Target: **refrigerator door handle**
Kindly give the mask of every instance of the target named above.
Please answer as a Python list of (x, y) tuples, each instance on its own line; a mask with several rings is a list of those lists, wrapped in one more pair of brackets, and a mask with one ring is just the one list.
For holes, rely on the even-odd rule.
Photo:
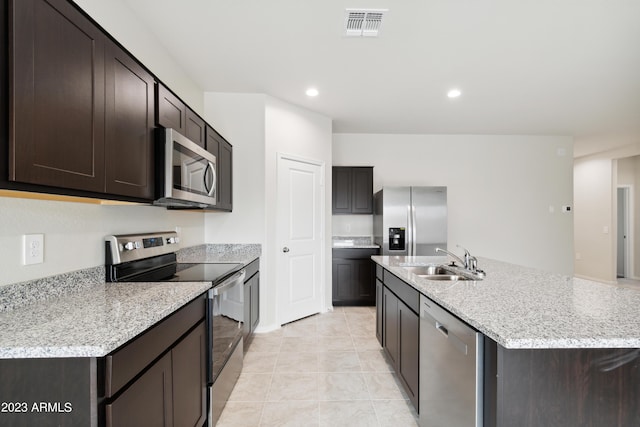
[(407, 204), (407, 226), (406, 239), (407, 255), (412, 257), (413, 253), (413, 225), (412, 221), (413, 219), (412, 212), (412, 208), (411, 204)]
[(415, 206), (411, 205), (411, 224), (412, 222), (411, 231), (411, 240), (412, 256), (416, 256), (417, 254), (417, 246), (416, 217), (416, 213)]

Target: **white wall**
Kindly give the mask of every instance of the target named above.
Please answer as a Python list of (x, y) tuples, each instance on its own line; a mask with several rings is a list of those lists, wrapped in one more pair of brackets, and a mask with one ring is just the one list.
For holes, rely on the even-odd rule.
[[(612, 283), (616, 282), (616, 260), (617, 252), (615, 239), (617, 227), (616, 208), (617, 198), (616, 191), (618, 176), (617, 170), (618, 160), (640, 155), (640, 142), (632, 139), (610, 140), (595, 137), (586, 144), (588, 150), (582, 147), (580, 152), (587, 152), (591, 154), (575, 158), (574, 185), (574, 196), (576, 201), (575, 220), (575, 249), (576, 255), (575, 272), (576, 276)], [(609, 232), (604, 232), (606, 226)], [(634, 273), (638, 276), (638, 270)]]
[[(617, 178), (616, 187), (624, 186), (629, 188), (629, 196), (630, 202), (629, 211), (631, 215), (629, 219), (629, 228), (627, 236), (632, 264), (630, 273), (632, 277), (637, 279), (640, 271), (640, 257), (633, 255), (640, 253), (640, 238), (638, 238), (638, 230), (640, 230), (640, 215), (637, 214), (640, 212), (640, 156), (634, 156), (617, 160)], [(617, 237), (617, 232), (612, 236)], [(616, 261), (618, 256), (616, 252)], [(616, 246), (617, 251), (617, 241)]]
[(614, 214), (615, 194), (613, 190), (615, 183), (615, 170), (613, 160), (606, 158), (589, 158), (585, 159), (576, 159), (574, 169), (575, 231), (575, 274), (580, 277), (607, 282), (614, 282), (616, 265), (614, 261), (616, 231), (614, 222), (616, 218)]
[[(39, 278), (69, 271), (92, 267), (104, 264), (104, 239), (105, 235), (149, 231), (172, 230), (177, 226), (181, 227), (182, 245), (189, 246), (203, 243), (204, 217), (203, 213), (168, 211), (163, 208), (147, 206), (105, 206), (93, 204), (9, 198), (0, 198), (0, 285)], [(192, 107), (195, 111), (203, 112), (203, 91), (198, 87), (137, 17), (121, 0), (74, 0), (77, 4)], [(45, 261), (42, 265), (21, 266), (22, 237), (26, 233), (45, 233)]]
[[(289, 104), (272, 97), (267, 97), (265, 114), (266, 120), (266, 174), (265, 178), (267, 199), (267, 239), (265, 250), (269, 264), (275, 267), (277, 258), (281, 254), (279, 240), (277, 234), (277, 153), (293, 155), (306, 159), (324, 162), (325, 218), (323, 227), (325, 252), (324, 257), (324, 283), (325, 287), (324, 298), (324, 309), (331, 305), (331, 204), (332, 126), (331, 119), (316, 113)], [(269, 310), (267, 319), (279, 324), (276, 311), (277, 304), (276, 292), (266, 295)], [(276, 283), (276, 271), (273, 267), (269, 272), (268, 279), (271, 283)]]
[(171, 89), (179, 95), (193, 110), (202, 115), (204, 111), (203, 102), (203, 90), (186, 73), (179, 63), (175, 61), (170, 53), (158, 40), (148, 28), (126, 4), (120, 0), (74, 0), (74, 2), (105, 29), (111, 35)]
[[(93, 204), (10, 198), (0, 197), (0, 285), (4, 285), (97, 266), (104, 264), (104, 239), (106, 235), (171, 230), (181, 227), (182, 247), (195, 245), (203, 243), (203, 233), (204, 215), (198, 212), (170, 211), (160, 207), (146, 206), (108, 206)], [(22, 234), (44, 233), (44, 263), (33, 265), (22, 265)]]
[(332, 220), (332, 236), (373, 236), (373, 215), (333, 215)]
[[(279, 253), (276, 236), (276, 205), (277, 153), (285, 153), (325, 162), (325, 191), (326, 203), (325, 240), (330, 243), (331, 139), (331, 120), (325, 117), (265, 95), (248, 94), (205, 93), (205, 118), (233, 145), (234, 165), (234, 205), (232, 213), (207, 213), (205, 221), (206, 241), (226, 243), (262, 243), (261, 271), (260, 330), (268, 330), (278, 327), (276, 271), (277, 257)], [(326, 244), (326, 256), (325, 282), (330, 303), (330, 245)]]
[(233, 145), (233, 212), (207, 212), (205, 223), (205, 240), (210, 243), (265, 243), (266, 215), (266, 200), (264, 179), (265, 171), (265, 94), (241, 94), (205, 93), (205, 119), (223, 136)]
[(333, 134), (333, 160), (335, 165), (374, 165), (374, 192), (385, 186), (410, 185), (448, 186), (448, 245), (451, 250), (460, 252), (456, 244), (467, 247), (473, 254), (567, 274), (573, 273), (573, 214), (561, 213), (561, 205), (573, 205), (572, 138), (559, 137), (468, 135), (407, 135)]

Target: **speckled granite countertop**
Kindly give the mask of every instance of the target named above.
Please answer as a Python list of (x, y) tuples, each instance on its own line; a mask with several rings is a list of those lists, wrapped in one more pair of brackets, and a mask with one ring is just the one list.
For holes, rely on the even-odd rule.
[(332, 248), (346, 248), (369, 249), (373, 249), (380, 248), (380, 246), (374, 243), (372, 237), (368, 236), (332, 236)]
[[(209, 289), (212, 282), (104, 283), (105, 275), (104, 267), (100, 266), (26, 282), (0, 287), (0, 359), (18, 358), (73, 357), (102, 357), (143, 332)], [(210, 244), (181, 249), (178, 253), (178, 262), (209, 263), (223, 262), (248, 264), (260, 256), (261, 246), (240, 244), (228, 245)]]
[(478, 266), (487, 272), (487, 277), (481, 281), (436, 282), (428, 280), (407, 272), (400, 264), (437, 264), (445, 262), (444, 257), (403, 257), (373, 256), (374, 261), (410, 284), (425, 295), (507, 349), (582, 348), (640, 348), (640, 291), (547, 272), (483, 258), (478, 258)]
[(100, 284), (57, 298), (40, 301), (0, 313), (0, 358), (90, 357), (102, 357), (141, 333), (206, 291), (211, 287), (211, 282), (164, 282), (162, 283), (114, 283)]
[(180, 249), (177, 253), (177, 260), (181, 263), (242, 263), (246, 265), (260, 257), (261, 253), (261, 244), (205, 244), (203, 245)]

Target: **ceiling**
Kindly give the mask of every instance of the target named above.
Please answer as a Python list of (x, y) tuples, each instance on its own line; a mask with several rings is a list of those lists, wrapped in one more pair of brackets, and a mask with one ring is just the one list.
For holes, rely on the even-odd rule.
[[(122, 0), (146, 23), (190, 76), (204, 91), (265, 93), (332, 118), (335, 133), (382, 133), (571, 135), (581, 139), (610, 135), (639, 138), (640, 134), (640, 1), (636, 0), (318, 0)], [(343, 34), (345, 8), (389, 8), (378, 38), (347, 38)], [(462, 89), (462, 96), (451, 100), (445, 95), (452, 86)], [(304, 91), (312, 85), (320, 91), (319, 97), (308, 98)]]

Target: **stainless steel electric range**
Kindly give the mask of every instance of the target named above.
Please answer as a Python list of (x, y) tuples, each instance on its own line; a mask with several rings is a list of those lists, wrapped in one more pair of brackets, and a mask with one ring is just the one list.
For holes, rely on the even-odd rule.
[(159, 232), (155, 233), (118, 235), (107, 237), (105, 243), (106, 282), (186, 282), (203, 281), (212, 283), (212, 288), (208, 291), (206, 312), (207, 338), (208, 426), (215, 425), (242, 369), (244, 308), (244, 285), (245, 271), (240, 263), (178, 263), (176, 254), (180, 240), (176, 232)]

